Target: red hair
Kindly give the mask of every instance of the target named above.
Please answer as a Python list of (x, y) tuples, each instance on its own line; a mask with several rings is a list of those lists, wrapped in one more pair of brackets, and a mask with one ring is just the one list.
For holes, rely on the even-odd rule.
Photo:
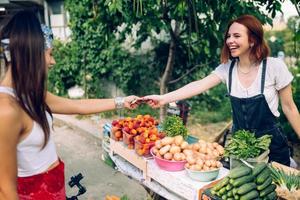
[(232, 58), (230, 54), (229, 49), (226, 43), (226, 40), (229, 29), (231, 25), (235, 22), (243, 25), (247, 28), (249, 41), (251, 43), (253, 43), (253, 47), (251, 48), (250, 55), (250, 60), (252, 60), (256, 62), (260, 62), (265, 58), (269, 56), (270, 52), (270, 50), (265, 40), (264, 39), (264, 33), (262, 25), (260, 21), (255, 17), (251, 15), (243, 15), (231, 21), (230, 21), (227, 27), (224, 37), (224, 41), (222, 50), (221, 55), (221, 63), (225, 63), (229, 61), (227, 60)]

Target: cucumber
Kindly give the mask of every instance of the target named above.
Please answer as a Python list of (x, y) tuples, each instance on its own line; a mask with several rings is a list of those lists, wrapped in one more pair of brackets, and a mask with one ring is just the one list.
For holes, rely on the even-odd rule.
[(266, 179), (268, 180), (263, 181), (265, 182), (260, 185), (257, 185), (257, 190), (261, 191), (262, 190), (264, 189), (272, 183), (272, 177), (271, 176)]
[(229, 177), (226, 177), (224, 178), (213, 187), (213, 190), (218, 191), (227, 184), (228, 184), (229, 180)]
[(243, 166), (239, 167), (237, 167), (231, 170), (228, 176), (231, 178), (235, 179), (240, 177), (245, 176), (251, 173), (251, 168)]
[(267, 164), (265, 163), (258, 163), (254, 168), (252, 171), (252, 175), (255, 176), (259, 175), (259, 173), (261, 173), (267, 166)]
[(239, 187), (239, 186), (252, 181), (254, 180), (254, 175), (253, 177), (251, 173), (250, 175), (244, 176), (235, 180), (233, 183), (234, 188), (235, 187)]
[(226, 186), (226, 190), (228, 191), (232, 189), (234, 187), (230, 184), (229, 184), (227, 185)]
[(231, 190), (227, 192), (227, 196), (229, 197), (233, 197), (233, 191)]
[(235, 179), (229, 179), (229, 183), (232, 184), (233, 184), (234, 180)]
[(239, 195), (234, 195), (234, 199), (237, 200), (241, 199), (240, 198)]
[(257, 177), (256, 180), (257, 184), (261, 184), (265, 182), (267, 178), (271, 176), (271, 170), (269, 168), (265, 168)]
[(256, 189), (256, 184), (252, 182), (253, 183), (248, 183), (243, 185), (238, 188), (237, 192), (240, 196), (241, 195), (245, 194), (251, 191), (252, 190)]
[(261, 191), (260, 192), (259, 196), (262, 197), (263, 197), (269, 194), (270, 193), (275, 191), (276, 185), (272, 184), (268, 186), (268, 187)]
[(224, 187), (220, 189), (218, 193), (220, 197), (221, 196), (226, 192), (226, 187)]
[(268, 200), (276, 200), (277, 198), (276, 192), (274, 191), (272, 192), (267, 195)]
[(237, 193), (237, 188), (233, 188), (232, 193), (233, 191), (233, 195), (236, 195)]
[(259, 193), (255, 190), (253, 190), (245, 194), (240, 197), (240, 200), (249, 200), (254, 199), (259, 197)]
[(223, 195), (222, 195), (221, 199), (223, 200), (227, 200), (227, 195), (225, 194)]

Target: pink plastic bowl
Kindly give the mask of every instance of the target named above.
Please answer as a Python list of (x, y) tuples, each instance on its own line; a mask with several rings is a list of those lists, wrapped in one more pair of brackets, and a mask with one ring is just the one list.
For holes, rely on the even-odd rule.
[(151, 154), (154, 158), (158, 166), (162, 169), (168, 171), (179, 171), (183, 170), (185, 165), (188, 162), (186, 161), (171, 161), (160, 158), (155, 155), (152, 150), (154, 149), (152, 147), (150, 151), (151, 153)]

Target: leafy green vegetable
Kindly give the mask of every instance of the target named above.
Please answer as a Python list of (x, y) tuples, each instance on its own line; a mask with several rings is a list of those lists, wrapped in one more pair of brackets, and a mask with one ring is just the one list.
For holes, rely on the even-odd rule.
[(283, 188), (288, 189), (288, 190), (293, 192), (299, 189), (300, 189), (300, 174), (295, 174), (289, 173), (291, 174), (286, 174), (283, 170), (279, 169), (277, 169), (271, 166), (270, 168), (272, 173), (271, 174), (272, 178), (275, 183), (276, 184)]
[(239, 130), (233, 134), (232, 138), (230, 138), (228, 143), (225, 148), (225, 152), (224, 156), (226, 157), (233, 156), (237, 158), (244, 158), (242, 159), (254, 158), (260, 155), (260, 154), (268, 149), (271, 142), (272, 135), (265, 135), (259, 138), (256, 138), (254, 133), (244, 130)]
[(131, 200), (126, 196), (128, 195), (125, 195), (121, 197), (121, 200)]
[(166, 136), (168, 136), (172, 137), (178, 135), (182, 135), (185, 139), (187, 136), (187, 128), (185, 127), (181, 118), (177, 116), (173, 115), (174, 116), (167, 116), (163, 122), (162, 124), (162, 128), (163, 130), (166, 134)]

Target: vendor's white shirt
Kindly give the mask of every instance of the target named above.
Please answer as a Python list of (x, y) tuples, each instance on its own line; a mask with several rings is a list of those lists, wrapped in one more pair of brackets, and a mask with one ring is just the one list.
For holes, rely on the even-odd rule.
[[(286, 86), (292, 82), (293, 76), (289, 71), (285, 63), (281, 59), (270, 57), (267, 58), (267, 63), (265, 81), (264, 94), (267, 102), (272, 113), (277, 117), (280, 115), (278, 109), (279, 99), (279, 95), (278, 91)], [(243, 87), (238, 78), (237, 67), (237, 62), (235, 65), (232, 72), (232, 76), (231, 95), (240, 98), (247, 98), (252, 97), (261, 93), (261, 87), (262, 65), (261, 61), (257, 75), (253, 83), (247, 88)], [(223, 83), (226, 83), (228, 89), (229, 81), (229, 70), (231, 61), (224, 64), (220, 64), (212, 73), (217, 75), (221, 79)]]

